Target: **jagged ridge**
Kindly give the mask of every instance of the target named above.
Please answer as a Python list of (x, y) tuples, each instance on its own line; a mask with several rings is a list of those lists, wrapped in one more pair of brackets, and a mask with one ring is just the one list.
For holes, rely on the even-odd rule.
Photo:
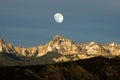
[(11, 43), (6, 44), (4, 40), (2, 38), (0, 41), (0, 52), (14, 53), (18, 55), (25, 56), (40, 56), (44, 55), (48, 52), (50, 51), (53, 52), (57, 52), (62, 54), (63, 55), (78, 54), (85, 53), (83, 54), (87, 54), (91, 55), (89, 54), (104, 55), (108, 54), (115, 55), (120, 55), (120, 45), (115, 43), (111, 43), (105, 44), (102, 45), (95, 42), (93, 42), (82, 44), (77, 44), (73, 42), (73, 41), (63, 37), (59, 35), (57, 35), (53, 37), (53, 39), (46, 44), (33, 47), (29, 48), (18, 47), (14, 47)]
[[(33, 57), (40, 58), (36, 60), (40, 62), (37, 62), (33, 61), (32, 63), (34, 64), (39, 63), (46, 64), (47, 62), (47, 64), (55, 62), (59, 62), (72, 61), (76, 60), (89, 58), (99, 56), (112, 57), (116, 56), (120, 56), (120, 45), (116, 43), (100, 44), (95, 42), (83, 43), (85, 44), (76, 43), (69, 39), (63, 37), (59, 35), (55, 35), (57, 36), (54, 36), (52, 40), (47, 43), (46, 44), (33, 47), (29, 48), (19, 47), (15, 47), (10, 43), (7, 44), (2, 38), (0, 41), (0, 53), (5, 53), (14, 55), (19, 57), (23, 56), (21, 57)], [(49, 58), (48, 56), (49, 54)], [(58, 56), (59, 54), (59, 58)]]

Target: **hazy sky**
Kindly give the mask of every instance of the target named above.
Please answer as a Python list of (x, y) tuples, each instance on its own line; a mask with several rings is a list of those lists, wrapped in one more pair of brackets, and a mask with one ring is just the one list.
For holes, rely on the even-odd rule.
[[(54, 35), (58, 34), (71, 39), (72, 40), (76, 42), (80, 42), (82, 43), (86, 42), (95, 41), (99, 43), (103, 43), (114, 42), (120, 43), (120, 0), (0, 0), (0, 38), (4, 39), (8, 42), (12, 42), (15, 46), (18, 45), (28, 47), (35, 46), (41, 44), (47, 43), (50, 39), (51, 40)], [(53, 17), (55, 13), (56, 13), (59, 12), (63, 14), (64, 15), (64, 19), (63, 23), (59, 24), (55, 22)]]

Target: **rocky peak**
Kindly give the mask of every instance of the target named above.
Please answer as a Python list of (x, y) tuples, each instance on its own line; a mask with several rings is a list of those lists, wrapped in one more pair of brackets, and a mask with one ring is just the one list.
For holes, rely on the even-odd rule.
[(63, 37), (64, 36), (56, 35), (55, 35), (51, 41), (56, 42), (60, 44), (62, 42), (63, 42), (67, 41), (72, 42), (72, 41), (68, 39)]
[(48, 43), (48, 49), (46, 50), (51, 51), (57, 51), (58, 53), (67, 54), (76, 53), (78, 49), (77, 48), (77, 47), (74, 43), (74, 42), (69, 39), (63, 37), (59, 35), (55, 35), (57, 36), (54, 36), (52, 40)]
[(110, 45), (108, 46), (113, 47), (117, 47), (119, 45), (116, 43), (112, 42), (108, 44)]
[(9, 44), (5, 43), (6, 42), (2, 39), (0, 39), (0, 52), (15, 53), (16, 53), (16, 52), (12, 44), (13, 43), (7, 43)]
[(53, 40), (63, 40), (64, 38), (64, 37), (59, 35), (55, 35), (53, 38)]
[(89, 45), (100, 45), (96, 42), (90, 42)]
[(7, 43), (8, 47), (13, 48), (13, 47), (12, 43), (8, 43), (8, 45)]
[(86, 51), (84, 52), (90, 55), (106, 55), (107, 51), (107, 50), (104, 49), (101, 44), (100, 44), (96, 42), (91, 42), (86, 44), (81, 48), (84, 48), (82, 49)]
[(5, 41), (2, 39), (0, 39), (0, 44), (5, 44)]
[(86, 49), (93, 48), (100, 48), (101, 46), (101, 45), (95, 42), (89, 42), (91, 43), (87, 43), (85, 46)]
[(120, 45), (116, 43), (112, 42), (106, 45), (104, 45), (105, 49), (107, 49), (111, 54), (112, 55), (120, 55)]

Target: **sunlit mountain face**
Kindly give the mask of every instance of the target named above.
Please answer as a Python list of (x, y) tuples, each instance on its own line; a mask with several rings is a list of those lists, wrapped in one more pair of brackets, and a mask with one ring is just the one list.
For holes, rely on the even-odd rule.
[[(1, 66), (7, 66), (24, 65), (22, 66), (29, 65), (47, 64), (48, 64), (64, 62), (74, 61), (82, 59), (88, 59), (94, 57), (101, 56), (109, 58), (113, 58), (117, 56), (120, 57), (120, 45), (116, 43), (111, 42), (111, 43), (104, 44), (100, 44), (96, 42), (80, 43), (73, 42), (73, 41), (69, 39), (59, 35), (55, 35), (49, 42), (45, 44), (32, 47), (27, 47), (13, 46), (12, 43), (7, 43), (2, 39), (0, 40), (0, 44)], [(3, 62), (6, 61), (6, 63)]]

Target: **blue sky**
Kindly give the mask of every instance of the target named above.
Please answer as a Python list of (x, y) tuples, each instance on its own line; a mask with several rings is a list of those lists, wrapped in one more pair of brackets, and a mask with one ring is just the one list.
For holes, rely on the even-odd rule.
[[(80, 42), (81, 43), (95, 41), (99, 43), (103, 43), (114, 42), (120, 43), (120, 0), (0, 0), (0, 38), (4, 38), (7, 42), (11, 42), (16, 46), (21, 46), (28, 47), (35, 46), (41, 44), (47, 43), (50, 39), (51, 40), (54, 35), (58, 34), (71, 39), (72, 40), (76, 42)], [(63, 23), (59, 24), (55, 22), (53, 17), (55, 13), (56, 13), (59, 12), (63, 14), (64, 15), (64, 19)]]

